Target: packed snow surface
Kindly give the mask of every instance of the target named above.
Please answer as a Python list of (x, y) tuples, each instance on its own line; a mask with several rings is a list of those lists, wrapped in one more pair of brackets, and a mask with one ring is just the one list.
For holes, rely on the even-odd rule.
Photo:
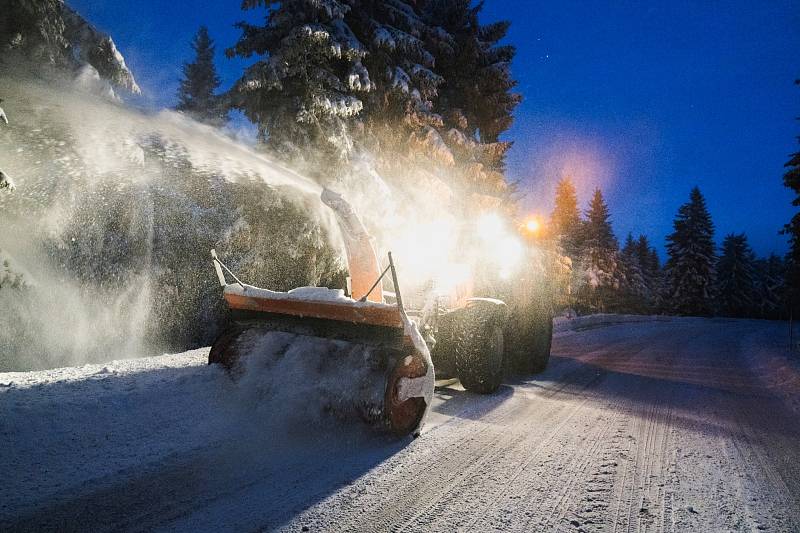
[(800, 531), (800, 362), (788, 352), (788, 325), (779, 322), (607, 315), (558, 320), (550, 367), (542, 374), (514, 382), (487, 396), (468, 394), (458, 384), (437, 388), (429, 421), (420, 439), (395, 441), (302, 409), (296, 402), (314, 402), (301, 391), (276, 397), (275, 383), (303, 388), (296, 376), (272, 376), (234, 383), (218, 368), (206, 365), (207, 350), (46, 371), (0, 374), (0, 530), (341, 531), (721, 531)]

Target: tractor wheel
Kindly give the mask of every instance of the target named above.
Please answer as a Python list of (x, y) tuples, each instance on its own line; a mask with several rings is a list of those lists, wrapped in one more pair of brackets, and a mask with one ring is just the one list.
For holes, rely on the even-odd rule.
[(545, 370), (549, 361), (552, 343), (553, 325), (552, 317), (550, 313), (545, 313), (537, 322), (535, 329), (536, 333), (531, 347), (530, 360), (530, 368), (532, 373), (539, 373)]
[(504, 367), (503, 363), (504, 345), (503, 330), (495, 315), (489, 313), (471, 312), (464, 317), (461, 330), (456, 343), (455, 363), (457, 376), (466, 390), (483, 394), (493, 393), (502, 383)]
[(442, 315), (439, 319), (439, 323), (435, 338), (436, 342), (431, 350), (431, 358), (434, 364), (437, 376), (448, 377), (452, 377), (456, 375), (455, 364), (455, 355), (457, 348), (456, 340), (459, 335), (459, 326), (461, 321), (458, 312)]

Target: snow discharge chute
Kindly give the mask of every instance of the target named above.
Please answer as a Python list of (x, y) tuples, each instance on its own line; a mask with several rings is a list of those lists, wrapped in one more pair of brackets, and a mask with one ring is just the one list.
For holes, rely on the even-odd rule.
[[(357, 417), (372, 426), (399, 435), (418, 433), (431, 402), (434, 384), (434, 371), (428, 349), (416, 326), (405, 314), (391, 254), (386, 269), (381, 269), (369, 235), (353, 209), (341, 196), (326, 189), (322, 194), (322, 201), (334, 211), (346, 246), (352, 298), (345, 296), (344, 291), (317, 287), (302, 287), (286, 292), (277, 292), (248, 285), (239, 280), (212, 251), (215, 266), (229, 310), (228, 325), (210, 349), (209, 364), (221, 364), (235, 376), (247, 372), (256, 360), (261, 368), (275, 369), (285, 358), (298, 357), (316, 374), (307, 376), (308, 380), (318, 380), (321, 391), (318, 398), (308, 398), (309, 402), (320, 401), (322, 410), (343, 418)], [(382, 283), (385, 275), (391, 275), (395, 292), (394, 303), (384, 302)], [(227, 283), (227, 277), (234, 278), (234, 283)]]

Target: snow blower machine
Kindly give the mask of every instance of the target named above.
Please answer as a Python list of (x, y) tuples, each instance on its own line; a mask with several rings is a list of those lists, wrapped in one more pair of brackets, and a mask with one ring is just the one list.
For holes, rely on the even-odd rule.
[[(273, 361), (294, 357), (314, 360), (308, 372), (323, 376), (333, 369), (343, 382), (328, 388), (323, 408), (339, 415), (355, 415), (373, 427), (398, 435), (418, 434), (432, 399), (436, 379), (458, 378), (466, 390), (490, 394), (500, 386), (505, 376), (518, 373), (529, 374), (543, 370), (549, 357), (552, 323), (550, 299), (542, 296), (542, 279), (524, 271), (534, 262), (522, 260), (518, 271), (487, 276), (493, 282), (478, 284), (475, 277), (458, 282), (445, 294), (431, 288), (409, 294), (410, 306), (404, 304), (391, 251), (382, 269), (368, 233), (352, 208), (341, 196), (326, 189), (320, 199), (334, 212), (344, 241), (349, 271), (348, 296), (341, 290), (305, 286), (283, 293), (246, 285), (235, 276), (212, 250), (213, 262), (229, 309), (228, 324), (212, 346), (208, 364), (219, 364), (235, 375), (243, 372), (249, 358), (266, 355)], [(390, 279), (394, 292), (384, 291), (384, 281)], [(473, 297), (478, 290), (489, 297)]]
[[(392, 256), (388, 254), (388, 265), (382, 270), (371, 244), (369, 235), (352, 209), (340, 196), (326, 189), (321, 198), (336, 214), (346, 248), (349, 271), (350, 298), (341, 290), (313, 287), (302, 287), (286, 292), (271, 291), (244, 284), (227, 268), (212, 250), (214, 264), (229, 309), (228, 324), (210, 349), (209, 364), (218, 363), (233, 373), (240, 372), (248, 357), (259, 354), (275, 359), (286, 357), (315, 357), (316, 375), (335, 374), (344, 381), (328, 388), (328, 397), (323, 399), (325, 409), (338, 416), (356, 415), (370, 425), (397, 435), (418, 434), (433, 395), (435, 377), (429, 351), (417, 327), (408, 317), (404, 309)], [(394, 303), (385, 302), (382, 284), (388, 274), (394, 285)], [(228, 284), (226, 274), (235, 281)]]

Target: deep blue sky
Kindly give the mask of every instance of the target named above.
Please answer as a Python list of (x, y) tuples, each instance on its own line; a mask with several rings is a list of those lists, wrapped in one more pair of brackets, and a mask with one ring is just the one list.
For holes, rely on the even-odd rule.
[[(781, 186), (783, 165), (798, 145), (795, 138), (800, 132), (800, 89), (792, 83), (800, 74), (800, 3), (793, 0), (702, 2), (667, 1), (650, 4), (631, 1), (486, 1), (484, 20), (509, 19), (513, 23), (507, 40), (519, 49), (512, 69), (524, 98), (507, 138), (516, 142), (509, 156), (509, 177), (522, 181), (529, 209), (550, 213), (554, 183), (566, 172), (577, 181), (581, 202), (586, 203), (594, 186), (600, 186), (607, 197), (615, 229), (621, 240), (628, 231), (644, 232), (661, 248), (678, 206), (687, 200), (691, 186), (698, 185), (706, 196), (717, 230), (718, 242), (726, 233), (746, 231), (757, 253), (785, 252), (785, 238), (776, 233), (792, 214), (790, 193)], [(172, 105), (182, 62), (190, 57), (189, 42), (198, 26), (205, 23), (218, 44), (218, 63), (224, 86), (230, 85), (244, 67), (242, 62), (225, 60), (221, 50), (234, 43), (239, 33), (231, 24), (246, 17), (257, 20), (261, 13), (241, 13), (238, 0), (208, 3), (197, 0), (114, 2), (107, 0), (67, 0), (71, 5), (114, 38), (152, 104)]]

